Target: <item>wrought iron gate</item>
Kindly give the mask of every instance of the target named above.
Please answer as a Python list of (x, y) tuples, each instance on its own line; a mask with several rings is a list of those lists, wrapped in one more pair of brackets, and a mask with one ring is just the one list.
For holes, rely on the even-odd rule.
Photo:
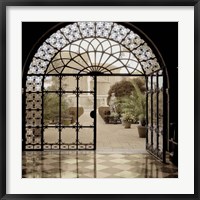
[[(28, 118), (27, 122), (34, 125), (27, 126), (25, 138), (26, 143), (25, 146), (26, 150), (31, 150), (36, 149), (41, 150), (56, 149), (81, 150), (83, 149), (92, 150), (96, 149), (96, 101), (96, 76), (82, 76), (78, 75), (74, 76), (66, 75), (45, 75), (43, 81), (43, 89), (41, 93), (39, 93), (42, 97), (42, 120), (41, 127), (38, 126), (36, 121), (34, 124), (32, 123), (33, 117)], [(38, 94), (27, 92), (26, 95), (26, 101), (27, 103), (37, 109), (37, 102), (35, 98)], [(91, 81), (91, 86), (89, 89), (82, 83), (87, 81)], [(29, 109), (27, 113), (31, 113)], [(37, 121), (36, 115), (34, 117)]]
[(155, 156), (164, 162), (166, 161), (166, 149), (167, 121), (167, 117), (166, 106), (167, 108), (166, 99), (166, 86), (164, 74), (162, 70), (159, 70), (158, 72), (152, 73), (147, 76), (147, 82), (146, 103), (146, 110), (147, 128), (146, 143), (146, 147), (147, 151)]

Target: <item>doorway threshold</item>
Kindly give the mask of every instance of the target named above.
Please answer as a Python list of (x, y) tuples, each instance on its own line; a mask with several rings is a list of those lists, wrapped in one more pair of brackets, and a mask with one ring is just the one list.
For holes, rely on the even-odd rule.
[(147, 154), (147, 151), (144, 149), (119, 149), (107, 148), (103, 148), (101, 149), (97, 149), (96, 152), (99, 153), (110, 154), (114, 153), (118, 153), (133, 154)]

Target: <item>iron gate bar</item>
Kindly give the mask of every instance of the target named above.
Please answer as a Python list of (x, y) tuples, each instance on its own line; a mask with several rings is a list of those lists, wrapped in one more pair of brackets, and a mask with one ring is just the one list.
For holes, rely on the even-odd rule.
[(26, 88), (22, 88), (22, 151), (25, 151), (25, 133), (24, 135), (26, 128), (25, 123), (26, 125), (25, 117), (24, 116), (26, 112), (26, 107), (23, 105), (26, 105), (26, 100), (25, 95), (26, 97), (26, 91), (25, 93)]
[(157, 136), (157, 153), (159, 150), (159, 86), (158, 77), (158, 73), (156, 73), (156, 89), (157, 97), (156, 95), (157, 107), (157, 128), (156, 132)]
[(146, 86), (146, 128), (147, 126), (146, 135), (146, 149), (149, 141), (148, 140), (148, 133), (149, 135), (148, 130), (149, 132), (148, 125), (148, 102), (149, 94), (148, 90), (149, 92), (148, 79), (150, 78), (145, 76)]
[[(88, 76), (92, 75), (101, 76), (130, 76), (135, 77), (133, 76), (137, 77), (141, 76), (144, 77), (149, 75), (141, 74), (133, 74), (119, 73), (103, 74), (105, 73), (96, 74), (99, 72), (93, 72), (91, 73), (80, 74), (72, 73), (64, 73), (61, 75), (66, 76), (79, 76), (77, 75), (84, 76)], [(37, 74), (28, 74), (27, 77), (30, 76), (43, 76), (41, 77), (48, 76), (59, 76), (59, 74), (41, 74), (43, 75)], [(161, 76), (163, 75), (158, 75)], [(35, 92), (30, 92), (33, 93)]]
[(158, 80), (158, 73), (156, 73), (156, 105), (157, 103), (156, 109), (157, 107), (156, 114), (156, 118), (157, 124), (156, 131), (156, 135), (157, 139), (156, 137), (157, 149), (157, 153), (159, 150), (159, 130), (158, 132), (159, 128), (159, 118), (158, 120), (159, 112), (159, 103), (158, 99), (159, 91), (158, 93), (159, 89), (159, 87), (158, 83), (159, 85)]
[(151, 76), (151, 94), (150, 92), (151, 96), (151, 146), (153, 150), (153, 143), (154, 145), (153, 140), (153, 77), (151, 74), (150, 78)]
[[(93, 71), (95, 72), (93, 72), (86, 74), (87, 73), (83, 74), (78, 74), (72, 73), (66, 74), (68, 73), (63, 73), (62, 76), (79, 76), (77, 75), (82, 76), (95, 76), (93, 75), (100, 76), (132, 76), (132, 77), (136, 76), (140, 76), (145, 77), (145, 76), (147, 77), (151, 75), (147, 74), (149, 75), (145, 74), (132, 74), (118, 73), (114, 73), (108, 74), (100, 73)], [(28, 74), (27, 77), (36, 76), (46, 77), (47, 76), (59, 76), (59, 74)], [(160, 77), (164, 76), (162, 74), (158, 74), (158, 76), (162, 76)], [(153, 73), (155, 73), (161, 71), (159, 70), (158, 70)], [(31, 91), (31, 93), (35, 93), (33, 92)], [(40, 93), (42, 93), (41, 91)]]
[(59, 80), (59, 90), (58, 88), (59, 92), (58, 95), (59, 93), (59, 129), (58, 127), (59, 135), (58, 141), (59, 145), (58, 143), (59, 147), (60, 150), (61, 145), (60, 147), (61, 139), (61, 94), (62, 96), (61, 89), (61, 76), (58, 76)]
[(169, 122), (168, 115), (169, 109), (168, 111), (169, 104), (169, 100), (167, 92), (168, 92), (167, 83), (167, 75), (165, 72), (163, 75), (163, 102), (167, 103), (166, 104), (166, 106), (163, 106), (163, 162), (166, 163), (166, 158), (167, 142), (168, 130), (168, 126)]
[(78, 127), (79, 122), (78, 117), (79, 112), (78, 108), (79, 110), (79, 92), (78, 94), (79, 86), (79, 82), (80, 76), (76, 76), (77, 84), (76, 92), (78, 93), (76, 95), (77, 99), (77, 103), (76, 116), (77, 114), (76, 121), (76, 149), (78, 149), (79, 135), (79, 128), (78, 130), (79, 126)]
[(97, 128), (96, 130), (97, 122), (97, 118), (96, 120), (97, 116), (96, 114), (97, 110), (97, 103), (96, 105), (97, 97), (97, 76), (93, 76), (94, 80), (94, 109), (93, 107), (94, 111), (94, 139), (93, 137), (94, 141), (94, 150), (96, 150), (96, 135), (97, 131), (96, 133)]

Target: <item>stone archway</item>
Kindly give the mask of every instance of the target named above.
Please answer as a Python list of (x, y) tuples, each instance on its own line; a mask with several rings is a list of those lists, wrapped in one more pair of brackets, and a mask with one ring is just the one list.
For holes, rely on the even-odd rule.
[[(49, 149), (70, 149), (69, 145), (75, 146), (71, 149), (78, 149), (78, 134), (80, 129), (85, 127), (78, 122), (78, 109), (79, 105), (77, 102), (77, 117), (75, 125), (69, 126), (75, 130), (76, 137), (75, 141), (70, 144), (62, 143), (61, 138), (62, 130), (69, 127), (62, 124), (61, 109), (62, 95), (68, 93), (76, 95), (78, 103), (78, 97), (84, 91), (79, 89), (79, 81), (80, 77), (90, 76), (94, 78), (99, 75), (106, 74), (113, 75), (111, 74), (120, 75), (125, 74), (133, 76), (140, 75), (147, 77), (147, 87), (149, 81), (151, 86), (147, 94), (147, 103), (150, 98), (149, 108), (151, 104), (151, 112), (147, 113), (147, 117), (151, 122), (147, 136), (147, 149), (153, 154), (159, 157), (160, 159), (165, 160), (165, 149), (166, 137), (168, 129), (167, 104), (167, 95), (163, 93), (163, 109), (162, 130), (158, 135), (159, 121), (154, 122), (153, 111), (153, 103), (154, 93), (159, 99), (159, 93), (167, 88), (167, 72), (162, 58), (159, 52), (153, 43), (147, 38), (140, 38), (140, 30), (128, 24), (124, 24), (109, 22), (78, 22), (64, 26), (58, 30), (45, 40), (37, 50), (32, 59), (31, 63), (26, 63), (26, 69), (23, 75), (24, 83), (23, 87), (24, 91), (23, 96), (24, 104), (23, 111), (25, 114), (25, 124), (23, 128), (24, 132), (23, 137), (23, 150), (43, 150), (46, 144)], [(44, 95), (47, 93), (53, 93), (58, 94), (58, 123), (51, 125), (46, 125), (44, 121)], [(58, 141), (51, 144), (44, 143), (44, 130), (50, 127), (57, 129)], [(48, 92), (44, 90), (44, 85), (46, 77), (55, 78), (59, 81), (57, 90)], [(63, 77), (75, 77), (76, 86), (73, 89), (64, 91), (62, 87), (62, 81)], [(79, 144), (83, 146), (83, 149), (95, 149), (95, 118), (94, 121), (94, 136), (93, 143), (85, 144)], [(158, 90), (159, 85), (154, 87), (154, 77), (158, 78), (159, 76), (163, 76), (163, 87)], [(158, 140), (154, 141), (154, 133), (158, 137), (162, 137), (163, 144), (161, 148), (158, 144)], [(84, 93), (93, 93), (95, 98), (95, 86), (93, 91), (88, 90)], [(155, 107), (158, 108), (158, 102)], [(157, 149), (161, 149), (160, 153)], [(151, 114), (149, 119), (149, 113)]]

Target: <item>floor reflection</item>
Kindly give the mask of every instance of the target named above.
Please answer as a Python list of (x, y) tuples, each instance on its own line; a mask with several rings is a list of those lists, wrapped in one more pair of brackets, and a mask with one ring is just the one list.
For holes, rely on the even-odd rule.
[(171, 164), (164, 164), (154, 159), (155, 158), (148, 154), (141, 154), (119, 153), (97, 153), (93, 151), (44, 151), (42, 152), (38, 151), (33, 152), (29, 151), (30, 152), (23, 152), (22, 169), (22, 177), (25, 178), (178, 178), (178, 171), (177, 167)]

